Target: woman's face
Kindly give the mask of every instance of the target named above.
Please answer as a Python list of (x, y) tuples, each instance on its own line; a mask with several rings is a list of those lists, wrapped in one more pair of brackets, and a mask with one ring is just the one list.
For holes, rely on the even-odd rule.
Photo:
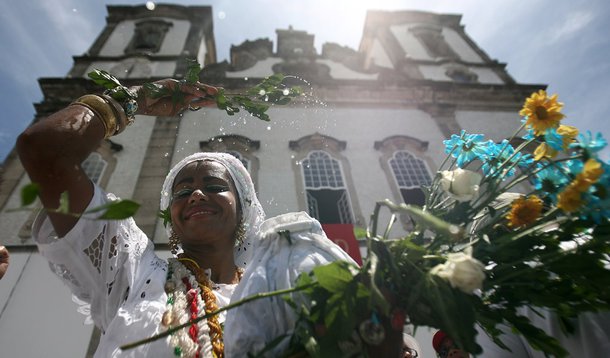
[(222, 164), (212, 161), (197, 161), (188, 164), (179, 172), (174, 181), (170, 206), (173, 230), (180, 238), (185, 248), (190, 245), (220, 243), (233, 245), (234, 234), (239, 221), (239, 205), (237, 191), (227, 169)]

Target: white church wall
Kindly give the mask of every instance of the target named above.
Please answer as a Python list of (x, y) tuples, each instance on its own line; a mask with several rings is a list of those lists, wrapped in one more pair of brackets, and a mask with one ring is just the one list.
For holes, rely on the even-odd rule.
[(445, 40), (454, 52), (459, 56), (462, 61), (474, 63), (484, 63), (483, 59), (479, 56), (465, 40), (455, 30), (451, 28), (443, 27), (442, 34)]
[[(129, 44), (133, 36), (136, 23), (142, 20), (125, 20), (118, 24), (100, 51), (100, 56), (120, 56), (124, 55), (124, 50)], [(170, 26), (160, 49), (155, 55), (180, 55), (187, 37), (190, 26), (189, 20), (179, 20), (166, 18), (162, 18), (163, 21), (172, 23), (172, 26)]]
[(373, 42), (373, 46), (370, 52), (369, 58), (366, 63), (371, 62), (376, 65), (387, 68), (393, 68), (393, 64), (379, 40), (375, 38)]
[(331, 60), (325, 59), (321, 59), (316, 61), (318, 64), (327, 65), (330, 69), (330, 77), (334, 79), (347, 79), (370, 80), (375, 80), (378, 78), (378, 74), (371, 74), (359, 72), (350, 69), (344, 65), (340, 63)]
[[(2, 228), (3, 236), (0, 240), (0, 244), (6, 245), (20, 243), (22, 239), (18, 236), (21, 229), (26, 222), (28, 218), (32, 215), (32, 211), (10, 211), (21, 207), (21, 188), (22, 188), (30, 183), (29, 177), (27, 175), (23, 175), (17, 186), (17, 190), (12, 192), (9, 199), (4, 207), (0, 216), (0, 228)], [(40, 203), (38, 199), (36, 202), (27, 207), (32, 208), (40, 207)]]
[[(141, 73), (149, 73), (143, 78), (150, 77), (154, 74), (155, 77), (171, 77), (174, 75), (176, 67), (176, 62), (172, 61), (153, 61), (145, 60), (136, 62), (131, 57), (121, 62), (111, 61), (95, 61), (90, 64), (83, 75), (84, 78), (88, 78), (87, 74), (95, 69), (104, 70), (112, 74), (120, 79), (128, 77), (133, 78), (140, 73), (138, 78), (142, 78)], [(138, 66), (135, 72), (131, 66)]]
[(155, 120), (154, 117), (141, 116), (137, 116), (133, 124), (120, 134), (112, 138), (113, 141), (122, 145), (124, 149), (114, 154), (117, 158), (117, 164), (108, 184), (106, 190), (113, 193), (119, 197), (126, 199), (132, 197), (136, 186), (138, 178), (151, 135)]
[[(407, 135), (430, 143), (428, 157), (440, 159), (443, 155), (441, 144), (443, 137), (435, 122), (424, 112), (412, 109), (354, 108), (310, 108), (294, 107), (282, 108), (276, 107), (269, 110), (272, 121), (268, 123), (261, 121), (246, 114), (239, 114), (232, 118), (217, 110), (210, 110), (186, 113), (183, 117), (177, 140), (176, 151), (172, 159), (174, 164), (186, 156), (199, 150), (199, 143), (219, 135), (238, 134), (260, 142), (260, 149), (252, 153), (259, 159), (260, 166), (257, 177), (259, 197), (268, 215), (272, 216), (287, 212), (307, 209), (299, 206), (299, 195), (305, 194), (296, 192), (296, 180), (302, 180), (301, 173), (294, 174), (295, 153), (288, 148), (288, 142), (317, 132), (347, 143), (346, 149), (340, 153), (348, 160), (357, 198), (352, 197), (352, 205), (356, 199), (362, 208), (360, 214), (367, 220), (373, 210), (376, 201), (388, 198), (399, 202), (401, 198), (395, 198), (389, 185), (390, 181), (380, 167), (381, 152), (374, 148), (374, 142), (395, 135)], [(163, 236), (163, 225), (157, 225), (157, 232)]]
[(409, 30), (413, 27), (417, 26), (417, 24), (410, 24), (406, 25), (399, 25), (391, 26), (390, 30), (396, 38), (408, 57), (415, 60), (431, 60), (435, 59), (429, 55), (424, 47), (421, 43)]
[(263, 78), (268, 76), (274, 72), (271, 70), (272, 66), (282, 62), (282, 59), (277, 57), (269, 57), (259, 61), (253, 66), (244, 70), (238, 71), (227, 71), (226, 76), (229, 78), (240, 78), (244, 77), (257, 78)]
[[(84, 325), (85, 316), (76, 311), (77, 305), (72, 302), (71, 295), (68, 288), (61, 283), (57, 277), (52, 274), (45, 259), (36, 252), (28, 253), (13, 252), (11, 256), (11, 266), (8, 272), (9, 276), (0, 281), (0, 287), (10, 289), (10, 295), (8, 299), (2, 306), (2, 313), (0, 317), (0, 344), (2, 357), (21, 357), (25, 358), (44, 357), (85, 357), (94, 325)], [(18, 282), (15, 286), (9, 285), (15, 278), (15, 274), (18, 278)]]
[(521, 118), (518, 114), (518, 108), (514, 112), (506, 111), (507, 112), (497, 111), (456, 111), (456, 119), (462, 129), (469, 133), (485, 134), (485, 138), (493, 140), (497, 142), (506, 139), (516, 131), (521, 124), (520, 121)]

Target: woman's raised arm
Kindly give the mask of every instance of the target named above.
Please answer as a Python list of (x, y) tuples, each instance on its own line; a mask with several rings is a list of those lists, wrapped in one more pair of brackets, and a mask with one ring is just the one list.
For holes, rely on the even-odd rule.
[[(58, 209), (61, 193), (68, 192), (69, 212), (77, 214), (83, 213), (93, 195), (93, 185), (80, 165), (99, 145), (102, 140), (125, 129), (127, 120), (121, 105), (107, 96), (88, 95), (80, 98), (67, 107), (37, 122), (25, 130), (17, 139), (16, 148), (22, 163), (32, 182), (40, 185), (40, 198), (44, 207), (50, 209)], [(151, 98), (142, 87), (132, 88), (137, 94), (138, 109), (135, 114), (158, 116), (174, 116), (190, 105), (199, 107), (215, 105), (210, 96), (216, 94), (217, 89), (200, 83), (190, 84), (170, 79), (165, 79), (154, 83), (169, 90), (167, 95)], [(57, 234), (61, 237), (68, 233), (78, 220), (75, 216), (59, 214), (50, 212), (49, 217)], [(175, 92), (182, 92), (182, 102), (176, 103)]]

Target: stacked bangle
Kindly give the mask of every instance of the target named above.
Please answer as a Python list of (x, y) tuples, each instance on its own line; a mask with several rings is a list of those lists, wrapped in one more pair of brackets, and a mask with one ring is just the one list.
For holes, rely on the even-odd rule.
[(109, 96), (105, 94), (102, 96), (112, 108), (116, 116), (117, 120), (117, 126), (115, 134), (119, 134), (125, 129), (128, 124), (131, 124), (132, 121), (129, 121), (124, 110), (118, 101)]
[(79, 105), (89, 108), (101, 121), (105, 130), (104, 138), (106, 139), (120, 133), (129, 125), (133, 123), (138, 106), (135, 98), (129, 98), (122, 104), (110, 95), (106, 93), (102, 95), (94, 95), (90, 94), (82, 96), (75, 100), (71, 105)]
[(105, 98), (97, 95), (83, 95), (70, 104), (73, 105), (79, 105), (89, 108), (101, 121), (105, 130), (105, 134), (104, 138), (108, 138), (116, 134), (125, 127), (120, 128), (114, 108)]

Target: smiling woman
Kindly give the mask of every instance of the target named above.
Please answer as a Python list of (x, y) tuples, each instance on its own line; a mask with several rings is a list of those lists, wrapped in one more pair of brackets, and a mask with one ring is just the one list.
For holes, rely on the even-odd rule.
[[(253, 275), (247, 268), (257, 250), (264, 254), (269, 251), (257, 244), (266, 236), (288, 226), (300, 234), (292, 242), (303, 250), (302, 261), (292, 260), (291, 274), (312, 270), (311, 262), (320, 265), (339, 259), (350, 261), (349, 256), (327, 239), (319, 224), (304, 213), (266, 221), (262, 232), (265, 214), (257, 197), (250, 175), (239, 159), (227, 153), (195, 153), (178, 162), (168, 173), (162, 188), (160, 207), (168, 224), (166, 229), (174, 256), (166, 261), (156, 256), (153, 244), (131, 218), (124, 220), (108, 220), (91, 213), (91, 209), (109, 204), (118, 199), (89, 180), (79, 165), (104, 139), (124, 131), (133, 115), (172, 116), (182, 112), (190, 105), (204, 106), (214, 104), (205, 97), (217, 93), (217, 89), (197, 82), (189, 83), (168, 79), (155, 82), (162, 95), (152, 96), (140, 87), (124, 88), (131, 95), (122, 102), (108, 95), (88, 95), (80, 97), (67, 107), (34, 124), (20, 135), (16, 146), (21, 160), (32, 181), (40, 186), (40, 198), (46, 210), (35, 220), (32, 233), (41, 253), (49, 262), (51, 268), (68, 286), (102, 332), (95, 357), (170, 357), (225, 357), (224, 342), (236, 342), (231, 336), (240, 335), (239, 325), (224, 332), (223, 323), (233, 311), (225, 312), (200, 320), (195, 319), (229, 304), (235, 290)], [(123, 351), (120, 346), (186, 324), (164, 339)], [(70, 216), (56, 210), (63, 195), (67, 192)], [(240, 345), (239, 350), (252, 351), (265, 341), (255, 340), (249, 345)], [(265, 239), (268, 244), (285, 240), (277, 236)], [(177, 103), (172, 97), (177, 92), (184, 101)], [(287, 272), (286, 261), (276, 268)]]

